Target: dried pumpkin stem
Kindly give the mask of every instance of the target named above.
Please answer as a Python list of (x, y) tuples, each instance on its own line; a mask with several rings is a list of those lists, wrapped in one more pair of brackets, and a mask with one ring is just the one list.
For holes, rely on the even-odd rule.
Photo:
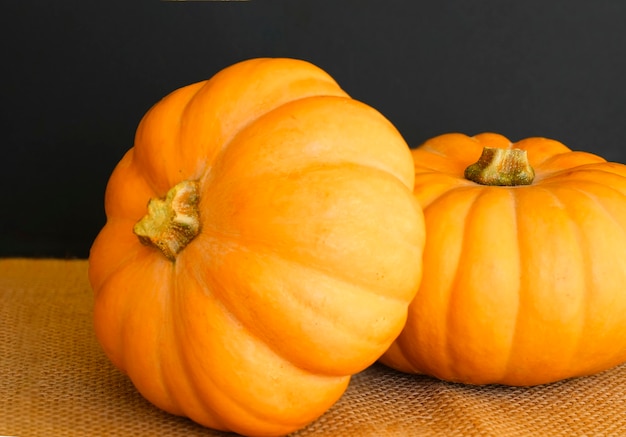
[(199, 233), (200, 223), (198, 207), (199, 197), (199, 184), (195, 181), (183, 181), (171, 188), (164, 198), (154, 198), (149, 201), (147, 214), (135, 224), (133, 231), (142, 243), (159, 249), (167, 259), (174, 261), (178, 253)]
[(507, 186), (528, 185), (532, 183), (535, 175), (534, 169), (531, 167), (525, 150), (517, 149), (509, 149), (485, 147), (478, 161), (465, 169), (465, 178), (482, 185)]

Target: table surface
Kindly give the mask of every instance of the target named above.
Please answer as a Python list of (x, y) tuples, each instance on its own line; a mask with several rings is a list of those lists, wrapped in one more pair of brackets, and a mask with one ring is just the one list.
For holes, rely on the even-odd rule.
[[(231, 435), (204, 428), (187, 419), (170, 415), (157, 409), (141, 397), (127, 378), (110, 364), (100, 349), (93, 332), (92, 313), (93, 296), (87, 279), (87, 262), (83, 260), (0, 259), (0, 435), (27, 437), (36, 436), (144, 436), (155, 435), (178, 436), (220, 436)], [(626, 364), (593, 376), (527, 388), (496, 386), (477, 387), (443, 382), (425, 376), (405, 375), (377, 364), (354, 376), (346, 393), (327, 413), (293, 436), (535, 436), (626, 436)]]

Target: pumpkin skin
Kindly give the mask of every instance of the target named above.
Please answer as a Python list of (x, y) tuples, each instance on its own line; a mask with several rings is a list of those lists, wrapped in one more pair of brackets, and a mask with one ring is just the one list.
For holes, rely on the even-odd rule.
[[(598, 372), (626, 362), (626, 165), (608, 162), (592, 154), (572, 151), (558, 141), (542, 138), (528, 138), (513, 144), (503, 136), (491, 133), (469, 136), (453, 133), (435, 137), (413, 150), (416, 177), (415, 194), (424, 210), (427, 233), (423, 262), (423, 279), (415, 299), (410, 306), (406, 328), (380, 361), (403, 372), (427, 374), (448, 381), (476, 384), (536, 385)], [(504, 149), (515, 148), (525, 150), (536, 177), (530, 185), (510, 186), (487, 186), (464, 179), (464, 169), (478, 160), (484, 146)]]
[[(140, 393), (157, 406), (173, 414), (186, 416), (206, 427), (248, 435), (282, 435), (301, 428), (323, 414), (344, 393), (351, 376), (377, 360), (403, 328), (409, 306), (421, 279), (421, 256), (425, 237), (422, 211), (412, 193), (414, 175), (410, 149), (393, 125), (374, 109), (349, 97), (326, 72), (307, 62), (293, 59), (249, 59), (228, 67), (208, 80), (176, 90), (151, 108), (138, 126), (135, 142), (112, 173), (105, 194), (106, 223), (90, 249), (89, 278), (95, 294), (94, 319), (96, 336), (111, 362), (128, 375)], [(182, 181), (196, 181), (199, 233), (170, 259), (153, 246), (142, 244), (132, 229), (146, 215), (148, 200), (162, 198)]]

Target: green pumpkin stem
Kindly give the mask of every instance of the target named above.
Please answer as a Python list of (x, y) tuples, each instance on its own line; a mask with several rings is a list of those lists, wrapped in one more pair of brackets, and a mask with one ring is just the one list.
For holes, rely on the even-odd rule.
[(135, 224), (133, 231), (142, 243), (160, 250), (167, 259), (174, 261), (177, 255), (187, 244), (193, 240), (200, 230), (200, 223), (198, 207), (199, 197), (199, 184), (195, 181), (183, 181), (171, 188), (164, 198), (154, 198), (149, 201), (147, 214)]
[(465, 169), (464, 175), (466, 179), (482, 185), (501, 186), (507, 186), (530, 185), (533, 181), (535, 173), (528, 160), (527, 153), (525, 150), (517, 149), (509, 149), (485, 147), (478, 161)]

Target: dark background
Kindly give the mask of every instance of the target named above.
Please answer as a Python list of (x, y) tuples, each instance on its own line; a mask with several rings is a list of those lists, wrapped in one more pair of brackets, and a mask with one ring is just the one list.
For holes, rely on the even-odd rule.
[(574, 149), (592, 151), (612, 161), (626, 163), (626, 1), (556, 0), (453, 0), (276, 0), (171, 2), (155, 0), (94, 1), (76, 0), (26, 0), (4, 2), (0, 14), (2, 71), (0, 256), (59, 257), (86, 257), (93, 239), (104, 223), (103, 200), (105, 185), (113, 167), (133, 142), (134, 131), (143, 114), (162, 97), (177, 88), (207, 78), (228, 65), (250, 57), (282, 56), (306, 59), (328, 71), (351, 96), (376, 108), (395, 124), (412, 147), (437, 134), (456, 131), (471, 134), (493, 130), (515, 140), (534, 135), (556, 138)]

